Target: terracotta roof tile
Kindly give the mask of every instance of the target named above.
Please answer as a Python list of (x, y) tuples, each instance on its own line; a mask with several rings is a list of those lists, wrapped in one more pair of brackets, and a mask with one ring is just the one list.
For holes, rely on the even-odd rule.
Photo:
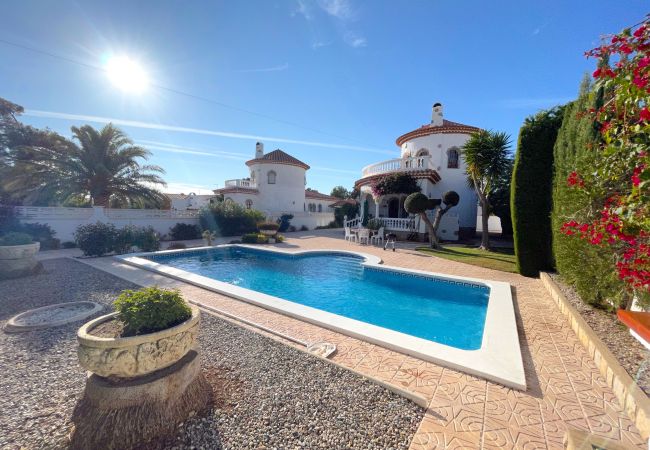
[(308, 198), (324, 200), (336, 201), (340, 200), (339, 198), (335, 197), (312, 190), (305, 190), (305, 197)]
[(290, 155), (280, 149), (276, 149), (262, 156), (262, 158), (257, 158), (247, 161), (246, 164), (248, 166), (258, 163), (272, 163), (279, 164), (292, 165), (304, 168), (307, 171), (310, 167), (310, 166)]
[(443, 120), (443, 124), (439, 126), (435, 126), (431, 124), (427, 124), (417, 129), (404, 134), (400, 136), (396, 139), (396, 143), (399, 147), (405, 142), (415, 138), (435, 134), (470, 134), (481, 130), (480, 128), (446, 120)]

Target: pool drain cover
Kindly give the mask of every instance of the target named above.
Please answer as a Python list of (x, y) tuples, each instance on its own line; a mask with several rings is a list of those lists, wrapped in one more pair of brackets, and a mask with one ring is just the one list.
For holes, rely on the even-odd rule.
[(336, 351), (336, 345), (332, 343), (324, 342), (317, 342), (307, 347), (307, 351), (313, 354), (324, 358), (328, 358), (331, 355)]
[(55, 304), (26, 311), (11, 318), (4, 326), (4, 331), (10, 333), (37, 330), (58, 326), (73, 322), (82, 320), (91, 316), (103, 309), (103, 305), (89, 301), (80, 301)]

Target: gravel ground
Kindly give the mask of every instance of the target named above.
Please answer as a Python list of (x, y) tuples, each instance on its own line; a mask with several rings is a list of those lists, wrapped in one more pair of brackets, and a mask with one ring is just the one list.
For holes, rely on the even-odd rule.
[[(204, 374), (215, 390), (215, 405), (206, 415), (189, 419), (179, 427), (178, 434), (167, 441), (164, 447), (177, 449), (204, 448), (214, 449), (317, 448), (338, 449), (407, 448), (424, 414), (423, 410), (410, 402), (356, 375), (273, 340), (210, 315), (203, 313), (200, 339)], [(53, 329), (17, 334), (0, 334), (0, 448), (65, 448), (71, 428), (70, 415), (83, 390), (85, 375), (77, 363), (75, 334), (80, 322)], [(91, 300), (108, 305), (119, 291), (133, 285), (75, 261), (61, 259), (44, 261), (45, 271), (33, 277), (0, 282), (0, 326), (13, 315), (30, 308), (66, 301)]]
[(629, 333), (629, 329), (618, 320), (615, 313), (594, 307), (583, 301), (572, 287), (564, 283), (558, 274), (549, 274), (572, 305), (616, 357), (620, 363), (646, 394), (650, 395), (650, 353)]

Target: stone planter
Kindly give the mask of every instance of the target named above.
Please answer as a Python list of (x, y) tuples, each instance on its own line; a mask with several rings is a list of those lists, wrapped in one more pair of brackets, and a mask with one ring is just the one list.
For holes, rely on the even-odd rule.
[(277, 230), (260, 230), (260, 233), (268, 237), (271, 237), (276, 235), (277, 234)]
[(108, 377), (129, 378), (143, 376), (170, 366), (176, 363), (195, 347), (199, 328), (199, 309), (193, 306), (191, 318), (174, 327), (149, 334), (130, 337), (107, 338), (95, 336), (89, 333), (100, 324), (114, 319), (118, 313), (105, 315), (86, 323), (79, 329), (77, 337), (79, 345), (78, 354), (80, 365), (84, 368), (102, 377)]
[(38, 266), (38, 262), (35, 257), (40, 248), (40, 243), (36, 242), (31, 244), (8, 246), (0, 246), (0, 279), (15, 278), (33, 273)]

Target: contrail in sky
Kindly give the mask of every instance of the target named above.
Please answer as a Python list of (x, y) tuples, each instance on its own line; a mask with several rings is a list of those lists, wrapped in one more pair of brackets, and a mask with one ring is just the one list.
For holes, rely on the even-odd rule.
[(36, 110), (25, 110), (24, 116), (38, 117), (69, 120), (74, 120), (98, 123), (111, 123), (122, 126), (129, 127), (160, 130), (231, 138), (294, 144), (335, 149), (351, 150), (372, 153), (394, 155), (394, 152), (389, 151), (358, 146), (312, 141), (308, 141), (285, 138), (231, 132), (170, 125), (155, 123), (104, 117), (80, 114), (73, 114), (60, 112)]

